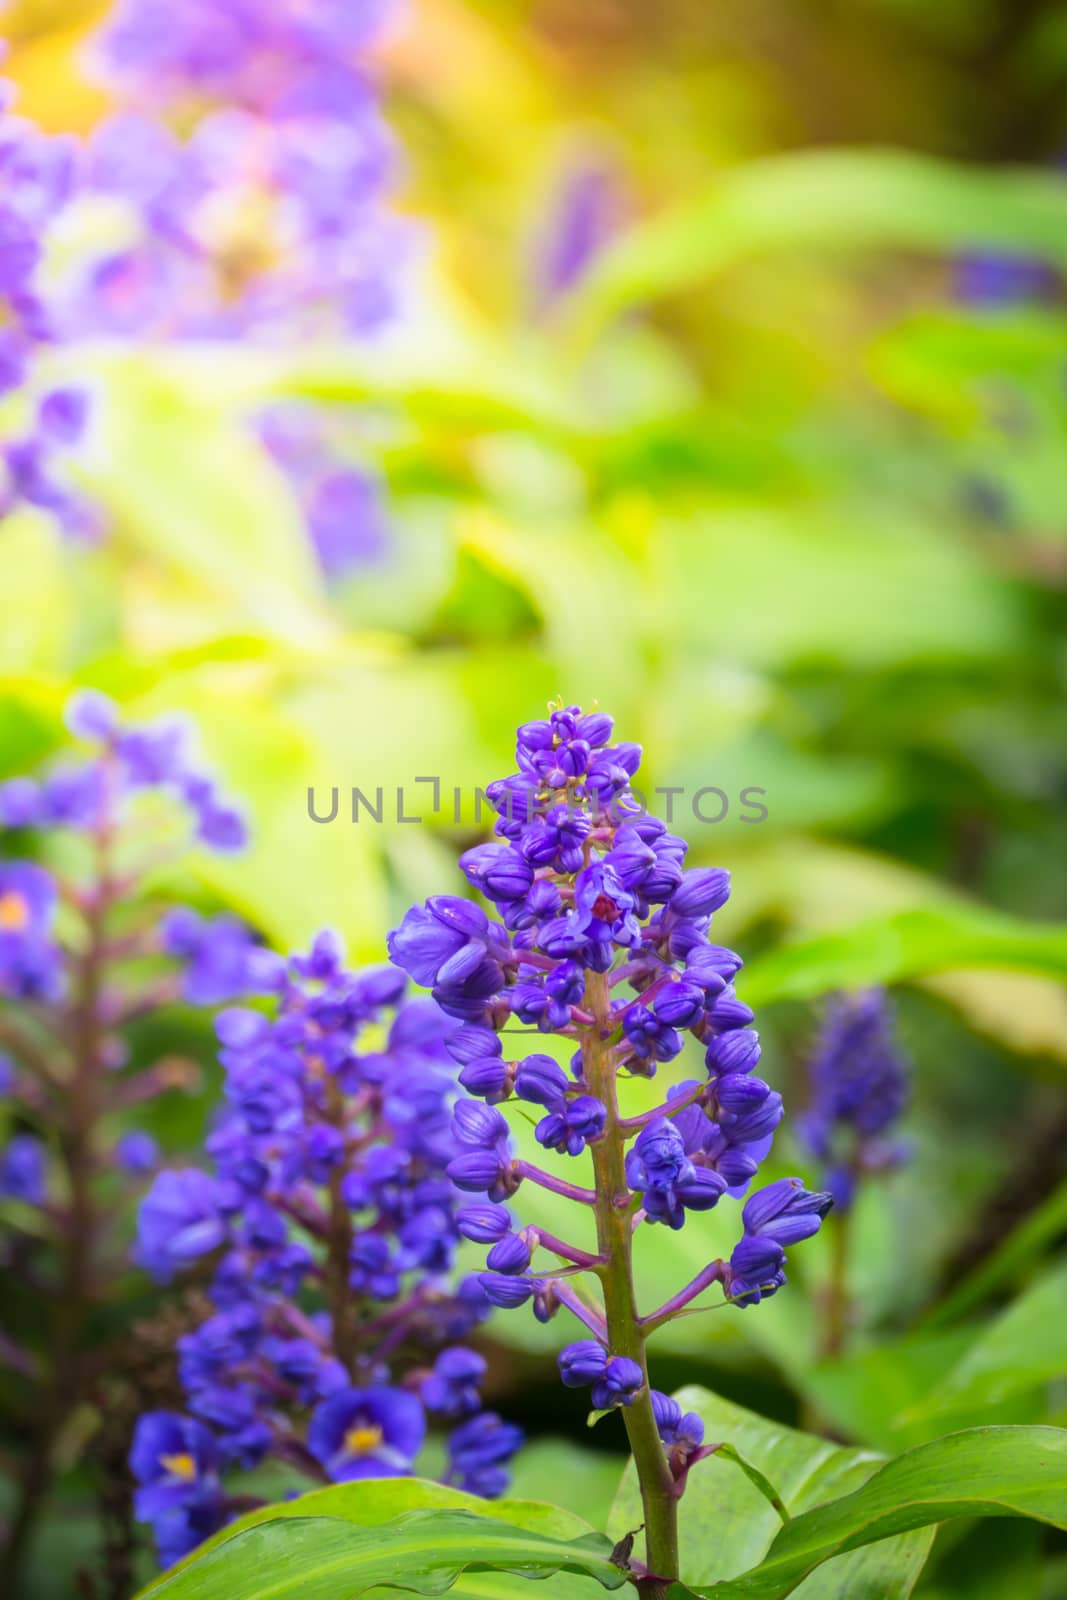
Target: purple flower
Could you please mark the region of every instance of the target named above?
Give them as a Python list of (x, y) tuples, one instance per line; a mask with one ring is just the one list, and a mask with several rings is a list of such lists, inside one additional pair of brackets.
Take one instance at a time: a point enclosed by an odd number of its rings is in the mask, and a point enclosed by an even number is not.
[(456, 1220), (460, 1233), (465, 1237), (476, 1242), (493, 1243), (505, 1237), (511, 1230), (513, 1224), (512, 1217), (505, 1207), (487, 1203), (482, 1205), (462, 1207), (457, 1213)]
[(0, 1195), (18, 1200), (31, 1205), (41, 1205), (45, 1199), (47, 1191), (47, 1169), (44, 1144), (35, 1135), (17, 1132), (0, 1154)]
[(539, 1121), (534, 1134), (542, 1146), (576, 1157), (585, 1149), (586, 1145), (602, 1136), (606, 1122), (606, 1109), (602, 1102), (593, 1096), (580, 1095), (560, 1104), (558, 1109)]
[(57, 896), (54, 881), (44, 869), (28, 862), (0, 863), (0, 939), (9, 938), (15, 939), (41, 937), (49, 932), (56, 904)]
[(465, 1421), (450, 1434), (448, 1443), (449, 1461), (446, 1481), (471, 1493), (486, 1497), (501, 1495), (508, 1484), (506, 1464), (522, 1446), (524, 1436), (520, 1428), (504, 1422), (495, 1413), (483, 1412), (477, 1416)]
[[(675, 1027), (663, 1018), (658, 1011), (637, 1003), (628, 1008), (623, 1017), (623, 1030), (636, 1056), (642, 1059), (650, 1058), (659, 1061), (670, 1060), (679, 1053), (682, 1047), (682, 1040)], [(694, 1018), (701, 1013), (693, 1011)]]
[(532, 1254), (530, 1244), (523, 1234), (508, 1233), (492, 1246), (486, 1260), (487, 1267), (492, 1271), (512, 1275), (524, 1273), (529, 1266)]
[(478, 1280), (487, 1299), (494, 1305), (503, 1309), (515, 1309), (527, 1303), (541, 1287), (538, 1280), (514, 1274), (489, 1271), (479, 1275)]
[(626, 1355), (609, 1355), (604, 1375), (593, 1386), (592, 1393), (593, 1411), (607, 1411), (609, 1406), (632, 1405), (633, 1398), (645, 1383), (645, 1375), (639, 1366)]
[(84, 690), (74, 695), (65, 708), (64, 719), (69, 730), (75, 737), (96, 743), (105, 743), (111, 740), (119, 726), (119, 712), (114, 700), (96, 690)]
[(594, 943), (631, 945), (639, 939), (639, 928), (634, 914), (635, 896), (626, 889), (612, 868), (604, 864), (595, 864), (585, 869), (576, 876), (574, 888), (574, 911), (568, 919), (569, 927)]
[(224, 914), (212, 920), (202, 918), (187, 907), (177, 907), (164, 918), (161, 928), (163, 946), (166, 952), (183, 962), (185, 969), (183, 985), (185, 999), (192, 1004), (212, 1006), (247, 995), (268, 992), (281, 984), (285, 967), (280, 958), (260, 945), (247, 927), (236, 918)]
[(467, 949), (471, 942), (483, 940), (488, 930), (488, 921), (484, 913), (471, 902), (451, 896), (436, 896), (427, 901), (426, 908), (414, 907), (406, 914), (400, 927), (389, 934), (388, 945), (391, 958), (417, 982), (426, 985), (436, 984), (447, 964)]
[(708, 1045), (705, 1058), (710, 1076), (724, 1077), (731, 1074), (742, 1074), (750, 1072), (759, 1062), (761, 1053), (758, 1034), (754, 1030), (745, 1029), (728, 1033), (712, 1039)]
[(318, 1404), (308, 1426), (308, 1447), (333, 1481), (342, 1482), (373, 1477), (407, 1476), (423, 1444), (426, 1428), (424, 1410), (415, 1396), (394, 1388), (375, 1386), (367, 1388), (345, 1388)]
[(115, 749), (122, 763), (126, 779), (132, 787), (154, 787), (180, 779), (184, 774), (189, 734), (188, 726), (179, 719), (162, 719), (154, 723), (122, 730), (115, 739)]
[[(617, 175), (603, 161), (586, 160), (566, 177), (555, 200), (536, 266), (536, 287), (539, 309), (546, 309), (578, 283), (621, 224), (623, 206)], [(612, 718), (595, 714), (580, 720), (583, 737), (593, 746), (603, 745), (611, 734)], [(599, 737), (590, 737), (590, 730)]]
[(459, 1073), (459, 1082), (469, 1094), (486, 1100), (492, 1106), (510, 1096), (513, 1069), (498, 1056), (489, 1056), (468, 1062)]
[(670, 897), (671, 912), (680, 917), (701, 919), (709, 916), (723, 905), (730, 896), (730, 877), (728, 872), (722, 869), (692, 869), (683, 873), (681, 881)]
[(0, 784), (0, 825), (9, 828), (22, 828), (36, 825), (41, 819), (41, 787), (31, 778), (17, 777)]
[(570, 1085), (567, 1076), (555, 1061), (550, 1057), (538, 1054), (527, 1057), (519, 1064), (515, 1080), (515, 1091), (520, 1099), (552, 1110), (560, 1106)]
[(569, 1387), (586, 1387), (597, 1381), (603, 1376), (607, 1362), (607, 1353), (599, 1342), (594, 1340), (581, 1340), (566, 1346), (559, 1354), (557, 1359), (563, 1383)]
[(133, 1175), (144, 1175), (154, 1170), (159, 1160), (159, 1148), (154, 1138), (143, 1130), (131, 1130), (121, 1135), (116, 1143), (114, 1153), (116, 1161), (123, 1170)]
[(691, 1171), (682, 1136), (672, 1121), (665, 1118), (657, 1118), (642, 1129), (632, 1149), (627, 1155), (627, 1178), (632, 1188), (640, 1191), (667, 1190)]
[(837, 996), (828, 1007), (824, 1026), (809, 1068), (813, 1092), (812, 1103), (800, 1121), (801, 1136), (813, 1155), (823, 1162), (823, 1180), (833, 1191), (839, 1206), (851, 1205), (856, 1181), (862, 1174), (883, 1171), (907, 1158), (907, 1146), (887, 1135), (906, 1106), (909, 1090), (909, 1066), (895, 1038), (892, 1014), (882, 991), (874, 990), (852, 996)]
[(628, 1406), (645, 1383), (641, 1366), (630, 1358), (608, 1354), (596, 1341), (586, 1340), (569, 1345), (560, 1353), (558, 1360), (562, 1381), (568, 1387), (592, 1386), (592, 1403), (595, 1410), (603, 1410), (618, 1406)]
[(668, 1445), (677, 1448), (687, 1456), (700, 1447), (704, 1438), (704, 1423), (696, 1412), (684, 1413), (676, 1400), (653, 1389), (651, 1393), (652, 1408), (660, 1438)]
[(480, 1387), (487, 1370), (487, 1363), (477, 1352), (463, 1347), (451, 1347), (442, 1351), (435, 1360), (431, 1373), (423, 1380), (420, 1390), (420, 1397), (426, 1410), (445, 1417), (460, 1417), (473, 1414), (480, 1409)]
[(339, 579), (382, 560), (390, 546), (390, 530), (381, 484), (366, 471), (338, 465), (322, 475), (302, 496), (308, 532), (324, 572), (328, 578)]
[(784, 1178), (773, 1183), (751, 1196), (743, 1210), (744, 1236), (732, 1253), (729, 1266), (729, 1293), (732, 1300), (742, 1306), (751, 1305), (772, 1294), (785, 1283), (785, 1248), (816, 1233), (833, 1203), (830, 1194), (808, 1192), (799, 1178)]
[(152, 1524), (162, 1565), (169, 1565), (194, 1548), (227, 1521), (227, 1512), (218, 1477), (218, 1454), (213, 1435), (201, 1422), (172, 1413), (154, 1410), (139, 1417), (130, 1454), (130, 1468), (138, 1484), (134, 1498), (135, 1516)]
[(61, 444), (72, 445), (78, 441), (85, 429), (89, 413), (89, 397), (83, 389), (65, 388), (48, 392), (41, 400), (38, 412), (38, 421), (43, 431)]
[(159, 1174), (142, 1202), (138, 1215), (137, 1259), (151, 1274), (166, 1282), (179, 1270), (219, 1247), (225, 1239), (225, 1227), (220, 1211), (220, 1194), (215, 1181), (195, 1168), (179, 1171), (167, 1170)]
[(57, 899), (55, 882), (43, 868), (28, 862), (0, 863), (0, 992), (14, 999), (51, 1000), (58, 995), (62, 982), (62, 956), (52, 937), (52, 926)]
[(830, 1197), (824, 1193), (808, 1192), (799, 1178), (783, 1178), (758, 1191), (746, 1203), (742, 1215), (746, 1233), (775, 1238), (783, 1247), (795, 1243), (817, 1232), (831, 1205)]
[(507, 845), (487, 844), (468, 851), (460, 859), (460, 866), (470, 882), (490, 899), (498, 903), (522, 900), (533, 884), (533, 869), (523, 856)]

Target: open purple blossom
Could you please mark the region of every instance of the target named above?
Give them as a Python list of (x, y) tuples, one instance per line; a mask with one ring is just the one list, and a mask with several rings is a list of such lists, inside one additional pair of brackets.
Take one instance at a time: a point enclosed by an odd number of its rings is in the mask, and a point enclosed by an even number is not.
[(838, 995), (828, 1004), (821, 1032), (810, 1060), (811, 1102), (798, 1124), (801, 1138), (813, 1156), (823, 1164), (823, 1182), (833, 1195), (838, 1208), (845, 1211), (851, 1204), (857, 1182), (867, 1175), (891, 1170), (907, 1159), (910, 1147), (893, 1132), (909, 1098), (909, 1064), (897, 1040), (892, 1012), (884, 991), (872, 990), (851, 995)]
[[(460, 1233), (455, 1165), (464, 1150), (491, 1149), (495, 1134), (506, 1150), (507, 1126), (497, 1110), (464, 1100), (458, 1139), (452, 1129), (456, 1068), (445, 1046), (456, 1026), (429, 1000), (404, 1001), (404, 976), (391, 967), (349, 972), (337, 937), (323, 932), (307, 953), (264, 971), (260, 1005), (224, 1008), (216, 1017), (226, 1101), (205, 1142), (215, 1170), (161, 1171), (139, 1208), (138, 1253), (141, 1262), (164, 1279), (191, 1267), (207, 1283), (214, 1313), (179, 1342), (179, 1370), (190, 1416), (209, 1428), (223, 1476), (222, 1521), (236, 1515), (237, 1503), (225, 1489), (225, 1471), (274, 1458), (322, 1482), (410, 1474), (432, 1422), (493, 1427), (497, 1444), (490, 1464), (452, 1452), (448, 1481), (499, 1494), (519, 1436), (480, 1408), (484, 1359), (462, 1343), (489, 1311), (491, 1301), (473, 1282), (457, 1282), (453, 1266)], [(175, 1536), (169, 1523), (155, 1527), (161, 1555), (173, 1551)], [(177, 932), (196, 943), (202, 930), (185, 924)]]
[[(594, 1409), (622, 1408), (642, 1485), (651, 1571), (676, 1572), (674, 1512), (690, 1464), (701, 1457), (700, 1423), (648, 1388), (647, 1337), (717, 1282), (728, 1300), (746, 1307), (784, 1285), (786, 1249), (816, 1232), (832, 1201), (793, 1178), (752, 1189), (784, 1111), (780, 1095), (755, 1070), (761, 1056), (752, 1013), (733, 988), (742, 958), (712, 939), (711, 923), (729, 897), (729, 875), (720, 868), (686, 868), (687, 843), (642, 809), (630, 787), (642, 753), (631, 743), (612, 744), (612, 718), (559, 705), (518, 731), (517, 771), (486, 788), (497, 814), (496, 841), (465, 852), (459, 866), (497, 916), (468, 899), (440, 893), (410, 910), (389, 937), (390, 957), (463, 1025), (448, 1043), (470, 1097), (455, 1104), (451, 1132), (459, 1151), (447, 1168), (454, 1184), (483, 1202), (465, 1204), (456, 1218), (463, 1236), (490, 1246), (481, 1286), (494, 1305), (531, 1308), (542, 1322), (567, 1308), (588, 1335), (562, 1351), (559, 1370), (566, 1386), (591, 1388)], [(714, 1259), (660, 1308), (641, 1315), (634, 1310), (632, 1234), (642, 1226), (699, 1227), (703, 1212), (745, 1195), (741, 1239), (728, 1260)], [(650, 1079), (688, 1043), (699, 1046), (706, 1072), (671, 1087), (655, 1109), (627, 1119), (620, 1111), (617, 1086), (627, 1077)], [(550, 1233), (537, 1222), (537, 1189), (547, 1188), (592, 1211), (596, 1224), (595, 1253)], [(539, 1108), (536, 1139), (557, 1161), (546, 1167), (515, 1157), (506, 1113), (511, 1106)], [(558, 1163), (590, 1152), (595, 1185), (591, 1190), (561, 1174)], [(570, 1072), (543, 1050), (548, 1033), (565, 1044)], [(527, 1031), (528, 1047), (512, 1053), (511, 1040)], [(512, 1218), (511, 1201), (530, 1219), (522, 1227)]]
[(426, 1429), (425, 1413), (418, 1397), (403, 1390), (375, 1386), (364, 1389), (342, 1388), (321, 1402), (314, 1412), (308, 1427), (308, 1448), (332, 1481), (408, 1475), (424, 1441)]

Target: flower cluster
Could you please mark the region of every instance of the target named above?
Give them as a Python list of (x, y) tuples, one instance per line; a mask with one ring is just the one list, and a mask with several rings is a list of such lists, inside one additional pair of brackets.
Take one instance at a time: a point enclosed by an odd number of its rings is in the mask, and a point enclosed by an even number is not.
[(63, 478), (62, 453), (79, 441), (88, 419), (88, 394), (78, 387), (43, 389), (35, 380), (35, 356), (54, 339), (56, 331), (41, 285), (46, 239), (53, 220), (69, 201), (75, 181), (75, 142), (68, 138), (44, 136), (31, 122), (9, 112), (14, 92), (0, 79), (0, 399), (16, 418), (10, 434), (0, 445), (0, 521), (21, 505), (33, 506), (53, 516), (67, 536), (84, 539), (95, 531), (95, 521), (87, 504)]
[[(176, 719), (124, 727), (116, 706), (102, 694), (90, 690), (75, 697), (68, 710), (68, 728), (90, 751), (58, 760), (38, 775), (15, 777), (0, 783), (0, 835), (50, 838), (58, 833), (80, 836), (87, 855), (85, 876), (72, 881), (30, 858), (0, 858), (0, 999), (13, 1008), (0, 1014), (0, 1034), (25, 1070), (7, 1072), (5, 1087), (15, 1108), (41, 1112), (66, 1092), (77, 1052), (78, 1005), (84, 1003), (87, 959), (93, 955), (92, 985), (99, 1030), (94, 1046), (97, 1067), (115, 1081), (114, 1098), (142, 1097), (150, 1086), (167, 1087), (165, 1070), (137, 1086), (118, 1075), (127, 1057), (121, 1031), (126, 1019), (177, 1000), (210, 1005), (254, 991), (275, 961), (244, 925), (229, 917), (203, 918), (186, 907), (165, 908), (146, 925), (129, 926), (107, 951), (96, 947), (115, 940), (115, 921), (139, 885), (138, 863), (120, 857), (127, 834), (137, 833), (142, 800), (163, 793), (192, 821), (197, 840), (218, 852), (239, 849), (246, 838), (243, 819), (195, 757), (190, 729)], [(36, 1132), (16, 1132), (2, 1160), (9, 1193), (14, 1171), (23, 1198), (45, 1199), (46, 1152)], [(60, 905), (81, 915), (86, 939), (60, 937)], [(140, 1159), (116, 1148), (120, 1166), (129, 1172), (145, 1166), (143, 1137)], [(45, 1055), (49, 1034), (63, 1045), (51, 1060)], [(140, 962), (157, 964), (147, 984)], [(17, 1007), (46, 1008), (43, 1018)]]
[(214, 1313), (179, 1343), (179, 1372), (190, 1414), (150, 1413), (141, 1418), (130, 1463), (139, 1481), (137, 1514), (153, 1524), (161, 1560), (171, 1562), (236, 1513), (221, 1474), (272, 1456), (319, 1482), (409, 1474), (433, 1419), (450, 1425), (445, 1481), (481, 1494), (498, 1495), (507, 1484), (506, 1462), (521, 1441), (517, 1430), (480, 1406), (484, 1358), (461, 1342), (491, 1309), (476, 1279), (454, 1282), (457, 1195), (447, 1175), (455, 1069), (444, 1045), (455, 1026), (431, 1001), (401, 1001), (406, 980), (391, 967), (348, 973), (336, 938), (322, 933), (308, 954), (288, 961), (273, 987), (270, 1009), (229, 1008), (217, 1016), (227, 1106), (206, 1140), (215, 1172), (190, 1169), (160, 1173), (140, 1208), (139, 1260), (164, 1281), (199, 1261), (210, 1265)]
[(814, 1157), (824, 1164), (823, 1181), (841, 1211), (851, 1206), (858, 1178), (898, 1166), (909, 1157), (908, 1143), (892, 1136), (891, 1130), (906, 1106), (909, 1089), (909, 1066), (895, 1036), (892, 1013), (883, 990), (872, 990), (851, 995), (839, 995), (830, 1002), (810, 1064), (811, 1104), (799, 1122), (799, 1133)]
[[(635, 744), (612, 743), (612, 719), (561, 706), (518, 730), (518, 771), (485, 791), (498, 813), (497, 842), (476, 846), (460, 859), (465, 875), (498, 912), (493, 919), (472, 900), (442, 894), (409, 911), (388, 941), (391, 957), (463, 1025), (448, 1043), (471, 1099), (457, 1104), (452, 1129), (459, 1151), (447, 1168), (459, 1189), (485, 1198), (459, 1211), (463, 1235), (491, 1245), (481, 1282), (490, 1301), (505, 1307), (529, 1303), (542, 1321), (565, 1305), (594, 1336), (567, 1347), (559, 1360), (565, 1384), (592, 1386), (594, 1407), (654, 1407), (658, 1432), (678, 1474), (700, 1446), (698, 1425), (648, 1390), (644, 1338), (716, 1281), (733, 1304), (750, 1306), (782, 1287), (786, 1248), (817, 1231), (831, 1196), (809, 1193), (798, 1179), (782, 1179), (750, 1195), (742, 1212), (743, 1235), (728, 1260), (713, 1260), (665, 1306), (634, 1321), (632, 1292), (616, 1290), (629, 1276), (632, 1233), (643, 1224), (681, 1228), (690, 1217), (747, 1192), (783, 1115), (781, 1097), (756, 1073), (761, 1051), (751, 1012), (734, 990), (741, 958), (710, 938), (711, 919), (729, 897), (726, 871), (685, 867), (686, 843), (639, 806), (630, 787), (642, 754)], [(595, 1211), (596, 1255), (548, 1233), (535, 1221), (518, 1228), (506, 1202), (528, 1185), (545, 1187)], [(510, 1101), (535, 1108), (537, 1141), (546, 1151), (572, 1159), (589, 1147), (597, 1186), (590, 1190), (513, 1154), (503, 1105)], [(648, 1078), (681, 1053), (686, 1034), (702, 1049), (705, 1072), (673, 1086), (656, 1109), (627, 1119), (620, 1114), (616, 1085), (624, 1076)], [(502, 1032), (554, 1035), (573, 1051), (569, 1073), (545, 1052), (506, 1060)], [(604, 1310), (578, 1286), (585, 1275), (601, 1280)], [(544, 1269), (534, 1260), (539, 1249), (564, 1264)]]
[(96, 60), (123, 108), (97, 130), (90, 147), (87, 177), (92, 190), (130, 203), (140, 225), (132, 240), (96, 264), (87, 306), (99, 326), (164, 336), (329, 333), (375, 325), (389, 310), (399, 235), (380, 202), (392, 173), (392, 146), (363, 66), (366, 50), (390, 8), (375, 0), (280, 0), (269, 8), (249, 0), (121, 0), (97, 43)]
[(97, 1314), (127, 1278), (125, 1215), (160, 1159), (155, 1140), (145, 1129), (127, 1125), (132, 1109), (197, 1082), (198, 1065), (172, 1053), (157, 1059), (139, 1025), (181, 1004), (215, 1004), (258, 992), (280, 965), (247, 928), (228, 917), (210, 919), (174, 902), (161, 886), (160, 871), (186, 854), (192, 837), (211, 850), (235, 850), (245, 839), (243, 818), (196, 757), (190, 730), (176, 720), (128, 725), (108, 698), (89, 690), (71, 701), (66, 722), (77, 743), (35, 772), (0, 782), (0, 1190), (4, 1256), (26, 1271), (26, 1304), (42, 1301), (23, 1326), (41, 1331), (35, 1343), (5, 1337), (0, 1354), (31, 1393), (24, 1413), (35, 1418), (32, 1430), (21, 1424), (33, 1465), (18, 1475), (26, 1486), (9, 1523), (3, 1561), (11, 1572), (26, 1543), (74, 1400), (93, 1404), (103, 1366), (93, 1345), (106, 1322)]
[[(59, 341), (73, 348), (87, 335), (159, 340), (251, 338), (271, 344), (371, 333), (393, 316), (413, 232), (386, 204), (397, 163), (367, 64), (368, 52), (396, 8), (390, 0), (225, 0), (119, 0), (92, 48), (92, 62), (116, 106), (85, 142), (45, 137), (29, 123), (5, 113), (10, 97), (0, 83), (0, 394), (23, 388), (19, 429), (0, 449), (0, 518), (22, 502), (43, 509), (72, 537), (96, 536), (101, 516), (55, 469), (60, 453), (80, 442), (88, 420), (88, 392), (73, 384), (38, 394), (28, 382), (28, 358), (41, 343)], [(377, 558), (387, 540), (376, 480), (336, 440), (326, 412), (304, 406), (296, 446), (271, 417), (263, 418), (264, 441), (292, 484), (326, 577), (334, 578)], [(62, 208), (70, 237), (43, 296), (39, 269), (50, 223)]]

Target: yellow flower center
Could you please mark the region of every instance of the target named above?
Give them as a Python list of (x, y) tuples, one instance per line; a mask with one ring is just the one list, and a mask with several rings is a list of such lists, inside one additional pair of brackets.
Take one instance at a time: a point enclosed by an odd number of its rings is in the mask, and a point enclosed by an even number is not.
[(188, 1453), (178, 1453), (176, 1454), (164, 1454), (159, 1457), (160, 1463), (166, 1471), (184, 1482), (194, 1482), (196, 1477), (196, 1464), (192, 1455)]
[(25, 898), (14, 890), (0, 893), (0, 931), (20, 931), (26, 928), (30, 921), (30, 913), (28, 904)]
[(357, 1424), (348, 1430), (345, 1436), (345, 1448), (351, 1455), (360, 1456), (372, 1453), (381, 1444), (383, 1437), (382, 1429), (376, 1425)]

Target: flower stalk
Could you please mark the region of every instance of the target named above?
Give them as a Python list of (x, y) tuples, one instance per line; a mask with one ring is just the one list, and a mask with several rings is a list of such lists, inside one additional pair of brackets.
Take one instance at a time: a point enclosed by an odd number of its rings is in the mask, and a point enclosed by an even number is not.
[[(742, 1210), (743, 1235), (727, 1260), (715, 1259), (647, 1318), (639, 1313), (633, 1262), (633, 1235), (646, 1226), (680, 1227), (749, 1190), (783, 1113), (781, 1097), (753, 1071), (761, 1056), (752, 1013), (732, 987), (742, 959), (708, 937), (713, 916), (729, 897), (729, 875), (720, 868), (683, 868), (687, 844), (642, 810), (630, 785), (642, 753), (634, 744), (611, 744), (612, 718), (560, 705), (518, 730), (518, 772), (487, 786), (499, 840), (465, 852), (459, 866), (500, 917), (493, 921), (473, 900), (441, 894), (410, 910), (389, 939), (390, 955), (462, 1026), (446, 1045), (470, 1099), (457, 1102), (451, 1126), (457, 1152), (445, 1170), (457, 1188), (486, 1200), (460, 1209), (456, 1219), (464, 1237), (490, 1246), (479, 1284), (490, 1303), (510, 1309), (528, 1304), (543, 1323), (566, 1307), (592, 1336), (567, 1345), (558, 1358), (564, 1385), (590, 1389), (593, 1411), (621, 1408), (644, 1503), (645, 1560), (629, 1569), (644, 1600), (661, 1600), (680, 1573), (676, 1507), (692, 1467), (707, 1456), (702, 1419), (650, 1385), (646, 1345), (650, 1335), (716, 1282), (736, 1308), (755, 1305), (785, 1284), (785, 1248), (816, 1233), (831, 1199), (783, 1178), (749, 1195)], [(598, 1255), (565, 1249), (567, 1284), (534, 1257), (560, 1242), (539, 1227), (540, 1189), (593, 1209)], [(637, 1117), (620, 1116), (618, 1074), (649, 1078), (684, 1050), (687, 1034), (703, 1052), (704, 1075), (671, 1083), (664, 1102)], [(515, 1156), (502, 1105), (514, 1101), (548, 1159), (590, 1157), (596, 1184), (588, 1190)], [(570, 1073), (555, 1056), (537, 1052), (516, 1061), (503, 1057), (515, 1021), (567, 1045)], [(507, 1203), (527, 1201), (534, 1214), (517, 1225)], [(586, 1274), (601, 1306), (578, 1286)]]
[(633, 1234), (628, 1213), (629, 1190), (625, 1170), (625, 1141), (618, 1110), (615, 1056), (605, 1037), (610, 1031), (610, 1002), (606, 974), (590, 973), (586, 981), (586, 1004), (595, 1021), (582, 1042), (583, 1076), (592, 1093), (604, 1103), (608, 1113), (603, 1137), (592, 1146), (597, 1198), (595, 1211), (598, 1247), (606, 1262), (598, 1270), (603, 1289), (608, 1348), (636, 1362), (644, 1375), (643, 1387), (622, 1414), (639, 1481), (644, 1517), (648, 1574), (639, 1580), (638, 1589), (644, 1600), (658, 1600), (679, 1573), (676, 1487), (662, 1446), (652, 1408), (645, 1337), (637, 1309), (632, 1257)]

